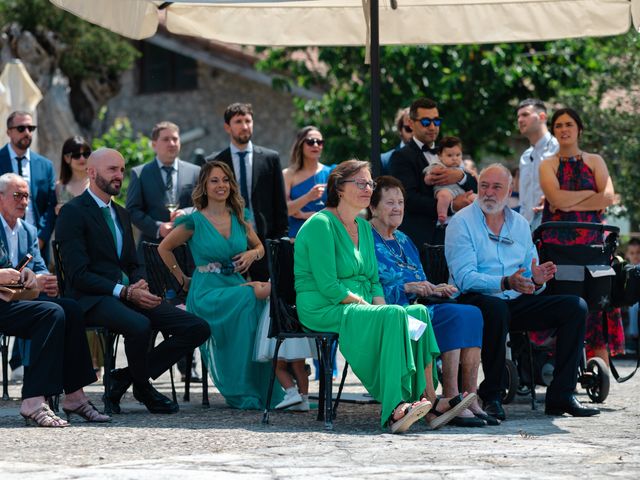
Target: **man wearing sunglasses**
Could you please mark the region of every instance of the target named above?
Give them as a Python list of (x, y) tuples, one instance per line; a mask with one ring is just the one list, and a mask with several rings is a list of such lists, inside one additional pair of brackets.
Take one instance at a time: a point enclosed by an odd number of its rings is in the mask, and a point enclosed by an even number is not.
[(393, 153), (402, 148), (412, 139), (413, 134), (413, 130), (409, 113), (409, 107), (408, 107), (397, 110), (395, 121), (396, 129), (401, 142), (394, 148), (386, 152), (381, 155), (381, 175), (388, 175), (389, 162)]
[[(227, 107), (224, 113), (224, 128), (230, 139), (230, 146), (222, 151), (208, 156), (207, 160), (215, 160), (224, 162), (231, 168), (240, 186), (241, 194), (245, 201), (245, 206), (251, 211), (260, 241), (265, 244), (265, 238), (280, 238), (288, 234), (288, 217), (283, 175), (278, 152), (256, 145), (252, 143), (253, 125), (253, 112), (251, 103), (233, 103)], [(252, 264), (249, 273), (252, 280), (267, 281), (269, 277), (266, 256)]]
[(26, 222), (37, 227), (38, 242), (43, 258), (48, 260), (48, 243), (54, 227), (56, 199), (55, 186), (55, 171), (51, 161), (30, 149), (34, 132), (37, 128), (30, 113), (23, 111), (14, 111), (7, 117), (7, 134), (10, 140), (0, 151), (0, 175), (7, 173), (16, 173), (25, 179), (29, 186), (30, 196), (25, 215)]
[(401, 181), (406, 191), (405, 216), (400, 230), (407, 234), (416, 245), (421, 246), (427, 243), (441, 245), (444, 241), (444, 229), (436, 229), (437, 218), (436, 201), (434, 194), (434, 186), (457, 184), (466, 192), (455, 197), (449, 212), (452, 215), (472, 202), (472, 194), (477, 188), (477, 182), (473, 176), (460, 170), (443, 168), (435, 170), (425, 178), (424, 169), (438, 159), (436, 143), (442, 122), (437, 105), (432, 99), (420, 98), (412, 103), (409, 110), (410, 121), (414, 136), (404, 147), (392, 154), (389, 164), (389, 174)]
[(501, 164), (492, 164), (480, 172), (478, 197), (475, 202), (452, 218), (446, 231), (445, 252), (451, 278), (461, 294), (457, 301), (479, 307), (484, 321), (481, 357), (485, 377), (478, 390), (487, 413), (501, 420), (506, 418), (501, 402), (505, 380), (506, 336), (509, 331), (532, 331), (554, 329), (556, 334), (555, 370), (545, 398), (545, 413), (549, 415), (593, 416), (599, 413), (599, 409), (583, 407), (574, 397), (579, 362), (583, 344), (588, 307), (582, 298), (571, 295), (537, 295), (543, 291), (546, 282), (554, 277), (557, 268), (551, 261), (538, 265), (538, 255), (531, 237), (529, 225), (525, 218), (507, 207), (513, 185), (510, 171)]

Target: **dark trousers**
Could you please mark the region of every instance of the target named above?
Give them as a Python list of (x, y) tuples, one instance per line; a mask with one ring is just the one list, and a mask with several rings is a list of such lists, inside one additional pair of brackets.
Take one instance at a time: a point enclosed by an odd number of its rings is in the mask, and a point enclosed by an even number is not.
[(580, 297), (568, 295), (552, 295), (546, 296), (522, 295), (513, 300), (506, 300), (491, 296), (471, 293), (462, 295), (458, 298), (459, 302), (477, 306), (482, 312), (484, 322), (481, 358), (485, 378), (477, 391), (484, 401), (501, 400), (501, 394), (506, 382), (505, 376), (506, 338), (508, 331), (532, 331), (550, 329), (556, 330), (556, 361), (553, 380), (547, 391), (546, 400), (561, 401), (573, 395), (577, 379), (577, 371), (584, 340), (586, 318), (588, 310), (586, 303)]
[[(113, 297), (105, 297), (86, 313), (87, 324), (94, 326), (106, 326), (112, 331), (124, 335), (125, 351), (133, 381), (144, 383), (150, 378), (157, 378), (172, 365), (208, 339), (210, 335), (209, 325), (199, 317), (177, 308), (163, 301), (159, 306), (149, 310), (142, 309)], [(149, 352), (149, 347), (152, 331), (160, 331), (165, 336), (165, 340)]]
[(22, 393), (23, 398), (57, 395), (63, 392), (70, 393), (96, 381), (86, 338), (82, 311), (74, 300), (66, 299), (52, 299), (48, 301), (18, 301), (8, 303), (0, 300), (0, 330), (4, 333), (31, 341), (29, 364), (25, 369)]

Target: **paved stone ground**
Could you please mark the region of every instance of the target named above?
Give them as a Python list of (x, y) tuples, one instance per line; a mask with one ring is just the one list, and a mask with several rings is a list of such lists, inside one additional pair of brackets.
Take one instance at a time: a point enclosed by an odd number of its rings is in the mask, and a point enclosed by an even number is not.
[[(200, 389), (197, 385), (191, 403), (181, 403), (180, 413), (167, 416), (151, 415), (128, 394), (123, 405), (126, 413), (114, 416), (113, 422), (105, 426), (76, 423), (68, 429), (26, 428), (18, 414), (19, 386), (11, 386), (12, 401), (0, 402), (0, 476), (3, 480), (23, 479), (147, 479), (254, 478), (263, 479), (324, 478), (422, 478), (468, 479), (473, 478), (640, 478), (640, 408), (637, 400), (640, 394), (640, 376), (622, 385), (614, 385), (599, 417), (584, 419), (544, 416), (542, 404), (532, 413), (527, 397), (518, 397), (507, 409), (508, 420), (500, 426), (469, 429), (448, 427), (433, 432), (422, 422), (405, 435), (391, 435), (379, 428), (379, 405), (341, 405), (333, 432), (323, 431), (323, 423), (315, 421), (315, 413), (273, 413), (270, 425), (261, 425), (261, 412), (234, 410), (226, 407), (218, 391), (211, 392), (211, 409), (202, 409)], [(352, 375), (348, 377), (347, 391), (363, 391)], [(99, 406), (100, 386), (88, 387), (91, 396)], [(167, 394), (170, 386), (166, 375), (156, 385)], [(623, 373), (630, 370), (632, 361), (623, 361)], [(582, 389), (579, 399), (588, 401)]]

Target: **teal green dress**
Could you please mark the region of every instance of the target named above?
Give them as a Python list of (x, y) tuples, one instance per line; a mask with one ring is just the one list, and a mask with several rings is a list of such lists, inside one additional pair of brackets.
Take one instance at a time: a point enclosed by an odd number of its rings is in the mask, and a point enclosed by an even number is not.
[[(295, 238), (295, 283), (299, 316), (304, 326), (312, 330), (339, 333), (340, 350), (356, 375), (370, 394), (382, 404), (381, 425), (385, 425), (396, 406), (403, 401), (418, 401), (426, 386), (424, 368), (433, 363), (439, 352), (427, 309), (421, 305), (405, 306), (344, 304), (340, 303), (350, 292), (363, 297), (369, 303), (375, 296), (385, 298), (379, 281), (373, 236), (370, 224), (358, 217), (359, 248), (354, 245), (340, 220), (329, 211), (323, 210), (306, 221)], [(418, 341), (409, 339), (408, 314), (429, 325)], [(433, 369), (434, 386), (438, 382)]]
[[(194, 233), (188, 243), (196, 265), (187, 299), (187, 310), (206, 320), (211, 328), (211, 337), (200, 347), (205, 362), (213, 381), (229, 406), (242, 409), (264, 409), (270, 375), (270, 363), (252, 361), (258, 320), (267, 303), (256, 298), (252, 286), (240, 286), (247, 281), (238, 273), (232, 273), (232, 257), (248, 249), (246, 229), (232, 213), (231, 235), (228, 239), (222, 236), (201, 212), (176, 218), (176, 225), (182, 225)], [(282, 389), (276, 381), (271, 405), (279, 403), (284, 395)], [(210, 271), (202, 272), (199, 268), (210, 264)]]

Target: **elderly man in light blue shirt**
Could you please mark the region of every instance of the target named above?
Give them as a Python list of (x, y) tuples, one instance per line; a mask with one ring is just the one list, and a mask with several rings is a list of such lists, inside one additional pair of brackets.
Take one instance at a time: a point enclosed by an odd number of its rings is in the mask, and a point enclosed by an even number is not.
[(452, 281), (460, 291), (458, 301), (480, 307), (484, 319), (482, 361), (485, 378), (478, 391), (487, 413), (503, 420), (506, 416), (501, 404), (505, 365), (507, 332), (555, 329), (557, 334), (554, 378), (547, 391), (545, 413), (552, 415), (592, 416), (600, 412), (596, 409), (582, 406), (573, 395), (577, 378), (577, 370), (584, 338), (587, 305), (580, 297), (568, 295), (539, 296), (544, 289), (545, 282), (553, 278), (556, 268), (552, 261), (538, 265), (538, 257), (532, 241), (528, 222), (519, 214), (508, 208), (507, 202), (511, 194), (511, 173), (501, 164), (492, 164), (482, 171), (479, 178), (478, 196), (475, 202), (457, 213), (450, 222), (446, 232), (445, 253)]

